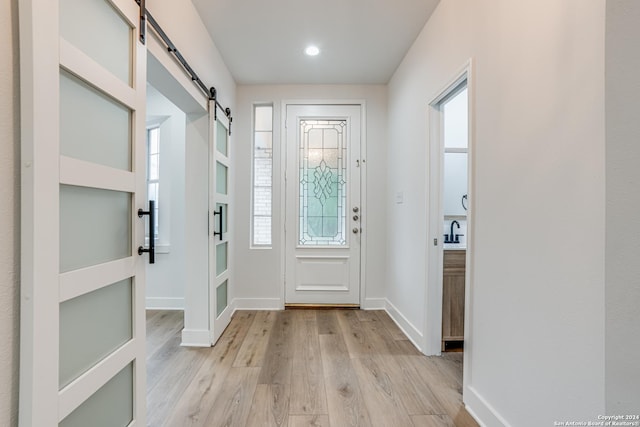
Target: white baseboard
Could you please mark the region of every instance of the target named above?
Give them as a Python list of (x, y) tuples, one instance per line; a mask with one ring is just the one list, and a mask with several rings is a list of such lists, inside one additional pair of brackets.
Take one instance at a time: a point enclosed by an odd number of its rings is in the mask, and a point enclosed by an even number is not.
[(490, 426), (503, 427), (512, 427), (472, 386), (467, 386), (463, 396), (466, 409), (478, 423), (482, 427)]
[(386, 311), (392, 319), (419, 351), (423, 352), (422, 344), (424, 340), (423, 335), (403, 314), (387, 299), (385, 299), (385, 309)]
[(211, 347), (211, 334), (209, 330), (182, 329), (182, 339), (181, 346), (190, 347)]
[(283, 305), (281, 299), (277, 298), (235, 298), (232, 303), (233, 308), (234, 306), (234, 311), (241, 310), (283, 310)]
[(184, 298), (160, 297), (146, 297), (145, 301), (146, 309), (153, 310), (184, 310)]
[(364, 304), (361, 308), (364, 310), (384, 310), (386, 307), (386, 299), (384, 298), (368, 298), (364, 300)]

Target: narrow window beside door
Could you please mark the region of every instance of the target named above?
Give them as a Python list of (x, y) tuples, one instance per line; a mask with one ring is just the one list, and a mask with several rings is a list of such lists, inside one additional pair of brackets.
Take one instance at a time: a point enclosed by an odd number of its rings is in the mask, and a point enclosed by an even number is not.
[(273, 149), (273, 105), (254, 105), (254, 129), (253, 162), (252, 215), (252, 245), (260, 247), (270, 247), (272, 242), (272, 183)]
[[(159, 175), (160, 157), (159, 147), (160, 139), (160, 132), (159, 127), (156, 127), (147, 129), (147, 145), (148, 149), (147, 170), (148, 200), (153, 200), (156, 202), (155, 207), (155, 220), (154, 239), (158, 241), (159, 235), (159, 193), (160, 173)], [(145, 237), (148, 239), (151, 237), (147, 234)], [(148, 230), (148, 226), (144, 229)]]

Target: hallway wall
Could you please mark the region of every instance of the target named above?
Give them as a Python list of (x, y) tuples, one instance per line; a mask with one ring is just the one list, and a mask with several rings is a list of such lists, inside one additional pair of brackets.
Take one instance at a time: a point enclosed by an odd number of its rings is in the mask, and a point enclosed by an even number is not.
[[(604, 0), (527, 1), (495, 0), (479, 2), (472, 0), (442, 0), (389, 83), (389, 171), (388, 176), (389, 300), (420, 335), (425, 331), (426, 248), (429, 240), (427, 204), (428, 104), (472, 57), (474, 66), (471, 104), (476, 112), (473, 161), (476, 177), (470, 196), (473, 209), (471, 301), (471, 339), (466, 342), (465, 402), (488, 425), (538, 426), (552, 425), (554, 420), (593, 420), (604, 411), (604, 166)], [(404, 192), (404, 204), (395, 204), (394, 194)]]
[(605, 367), (606, 385), (606, 414), (637, 413), (640, 406), (640, 367), (637, 362), (640, 358), (640, 318), (637, 313), (640, 300), (640, 264), (638, 260), (640, 253), (640, 201), (638, 194), (640, 187), (640, 146), (637, 139), (640, 134), (640, 82), (637, 77), (640, 66), (640, 51), (637, 44), (640, 39), (640, 3), (636, 0), (607, 0), (606, 81), (606, 195), (606, 255), (605, 259), (606, 279), (606, 363)]
[(0, 209), (0, 343), (0, 385), (0, 425), (8, 426), (17, 424), (19, 353), (19, 293), (20, 203), (19, 184), (20, 180), (19, 65), (18, 16), (17, 0), (1, 0), (0, 5), (0, 38), (4, 41), (0, 47), (0, 142)]
[[(237, 97), (237, 114), (233, 130), (232, 141), (235, 170), (234, 179), (236, 183), (234, 225), (235, 246), (233, 260), (236, 277), (236, 294), (238, 307), (251, 308), (280, 308), (284, 285), (281, 277), (282, 245), (280, 238), (281, 204), (283, 200), (280, 189), (282, 165), (280, 161), (281, 147), (281, 109), (283, 100), (303, 99), (308, 100), (366, 100), (367, 166), (367, 201), (366, 216), (367, 250), (365, 308), (383, 308), (386, 271), (386, 212), (385, 208), (386, 188), (386, 138), (387, 130), (386, 121), (387, 109), (386, 86), (378, 85), (357, 86), (353, 85), (335, 86), (316, 85), (256, 86), (238, 86)], [(250, 249), (250, 221), (252, 149), (252, 107), (254, 103), (270, 103), (274, 104), (273, 246), (269, 249), (262, 248)]]

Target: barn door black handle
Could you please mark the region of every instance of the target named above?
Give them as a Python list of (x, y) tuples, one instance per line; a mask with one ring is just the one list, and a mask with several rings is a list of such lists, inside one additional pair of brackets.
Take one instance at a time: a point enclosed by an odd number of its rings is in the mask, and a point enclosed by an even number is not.
[(150, 216), (149, 217), (149, 248), (144, 248), (143, 246), (139, 246), (138, 251), (138, 255), (142, 255), (144, 253), (149, 253), (149, 263), (154, 265), (155, 261), (155, 201), (150, 199), (149, 204), (149, 210), (145, 212), (142, 208), (138, 210), (138, 217), (141, 218), (146, 215)]
[(219, 228), (218, 226), (219, 231), (214, 231), (213, 235), (215, 236), (219, 236), (220, 240), (222, 240), (223, 228), (223, 207), (221, 204), (218, 209), (213, 211), (214, 216), (218, 216), (219, 223), (218, 221)]

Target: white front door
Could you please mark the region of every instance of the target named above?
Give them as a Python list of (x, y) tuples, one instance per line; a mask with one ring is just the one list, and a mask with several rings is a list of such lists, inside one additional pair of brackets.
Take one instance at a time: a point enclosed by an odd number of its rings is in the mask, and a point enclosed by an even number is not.
[(134, 0), (20, 0), (22, 154), (21, 158), (22, 212), (20, 396), (19, 422), (21, 426), (145, 426), (145, 267), (149, 254), (138, 255), (138, 247), (145, 245), (145, 219), (137, 217), (139, 208), (146, 211), (145, 130), (146, 47), (139, 40), (140, 11)]
[(286, 213), (285, 226), (286, 248), (285, 273), (285, 304), (298, 304), (360, 305), (360, 243), (361, 223), (360, 185), (361, 167), (360, 151), (361, 139), (361, 105), (286, 105)]
[(210, 297), (209, 308), (212, 336), (211, 340), (213, 345), (217, 341), (231, 320), (232, 309), (229, 305), (231, 293), (231, 284), (229, 272), (230, 238), (229, 229), (231, 189), (229, 183), (229, 177), (231, 176), (229, 119), (213, 100), (209, 102), (210, 125), (210, 203), (209, 266)]

